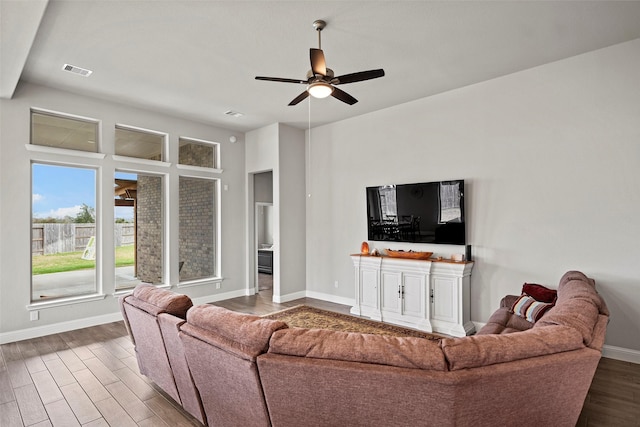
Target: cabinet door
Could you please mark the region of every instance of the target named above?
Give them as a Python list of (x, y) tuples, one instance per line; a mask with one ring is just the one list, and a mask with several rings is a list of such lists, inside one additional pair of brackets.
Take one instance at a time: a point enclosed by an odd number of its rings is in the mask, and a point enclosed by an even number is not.
[(406, 316), (415, 317), (419, 319), (424, 319), (425, 315), (425, 310), (426, 300), (425, 296), (426, 284), (426, 279), (424, 274), (412, 274), (406, 273), (403, 274), (402, 287), (403, 292), (402, 307), (402, 314)]
[(401, 312), (401, 294), (400, 290), (401, 280), (401, 273), (397, 272), (383, 271), (381, 272), (382, 294), (381, 308), (383, 312), (399, 313)]
[(360, 273), (359, 294), (360, 292), (360, 305), (374, 309), (378, 309), (378, 300), (377, 277), (377, 271), (373, 269), (365, 269), (363, 268)]
[(437, 277), (433, 276), (431, 282), (431, 289), (433, 293), (432, 304), (432, 311), (431, 316), (433, 320), (456, 324), (458, 321), (458, 304), (457, 279), (448, 277)]

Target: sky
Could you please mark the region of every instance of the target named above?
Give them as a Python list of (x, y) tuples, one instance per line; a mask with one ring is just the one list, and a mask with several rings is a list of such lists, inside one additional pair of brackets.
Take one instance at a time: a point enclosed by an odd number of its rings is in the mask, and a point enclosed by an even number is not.
[[(83, 203), (95, 209), (96, 203), (96, 169), (40, 164), (32, 164), (32, 212), (34, 218), (45, 218), (52, 217), (61, 219), (66, 216), (75, 217), (80, 211)], [(133, 208), (115, 208), (115, 218), (133, 219)], [(136, 178), (135, 174), (116, 173), (117, 177), (132, 179)]]

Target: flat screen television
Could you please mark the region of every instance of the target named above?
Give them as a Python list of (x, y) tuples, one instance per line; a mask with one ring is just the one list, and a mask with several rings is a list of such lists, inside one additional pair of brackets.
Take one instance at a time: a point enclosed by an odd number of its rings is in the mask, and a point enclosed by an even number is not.
[(465, 233), (464, 180), (447, 181), (367, 187), (368, 240), (462, 245), (466, 244)]

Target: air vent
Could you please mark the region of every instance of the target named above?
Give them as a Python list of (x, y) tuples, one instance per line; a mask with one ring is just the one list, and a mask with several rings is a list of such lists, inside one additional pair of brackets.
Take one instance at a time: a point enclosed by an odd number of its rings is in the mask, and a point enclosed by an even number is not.
[(224, 113), (224, 114), (238, 118), (239, 117), (241, 117), (245, 114), (236, 111), (230, 110), (229, 110)]
[(92, 71), (90, 70), (75, 66), (69, 64), (64, 64), (63, 69), (63, 70), (76, 74), (86, 77), (87, 77), (92, 74)]

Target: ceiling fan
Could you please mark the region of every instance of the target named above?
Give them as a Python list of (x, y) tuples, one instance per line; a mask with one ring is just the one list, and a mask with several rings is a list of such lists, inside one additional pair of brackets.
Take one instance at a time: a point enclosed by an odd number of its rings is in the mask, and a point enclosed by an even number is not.
[(350, 105), (354, 104), (359, 101), (352, 96), (335, 86), (337, 85), (358, 82), (383, 77), (385, 74), (383, 69), (378, 69), (358, 72), (335, 77), (332, 69), (326, 67), (325, 57), (321, 47), (321, 31), (326, 27), (326, 22), (322, 20), (315, 20), (313, 26), (318, 33), (318, 49), (310, 48), (310, 55), (311, 69), (307, 74), (307, 80), (258, 76), (254, 79), (260, 80), (301, 84), (307, 85), (307, 89), (291, 101), (288, 105), (291, 106), (296, 105), (310, 95), (317, 98), (324, 98), (330, 95), (337, 99)]

